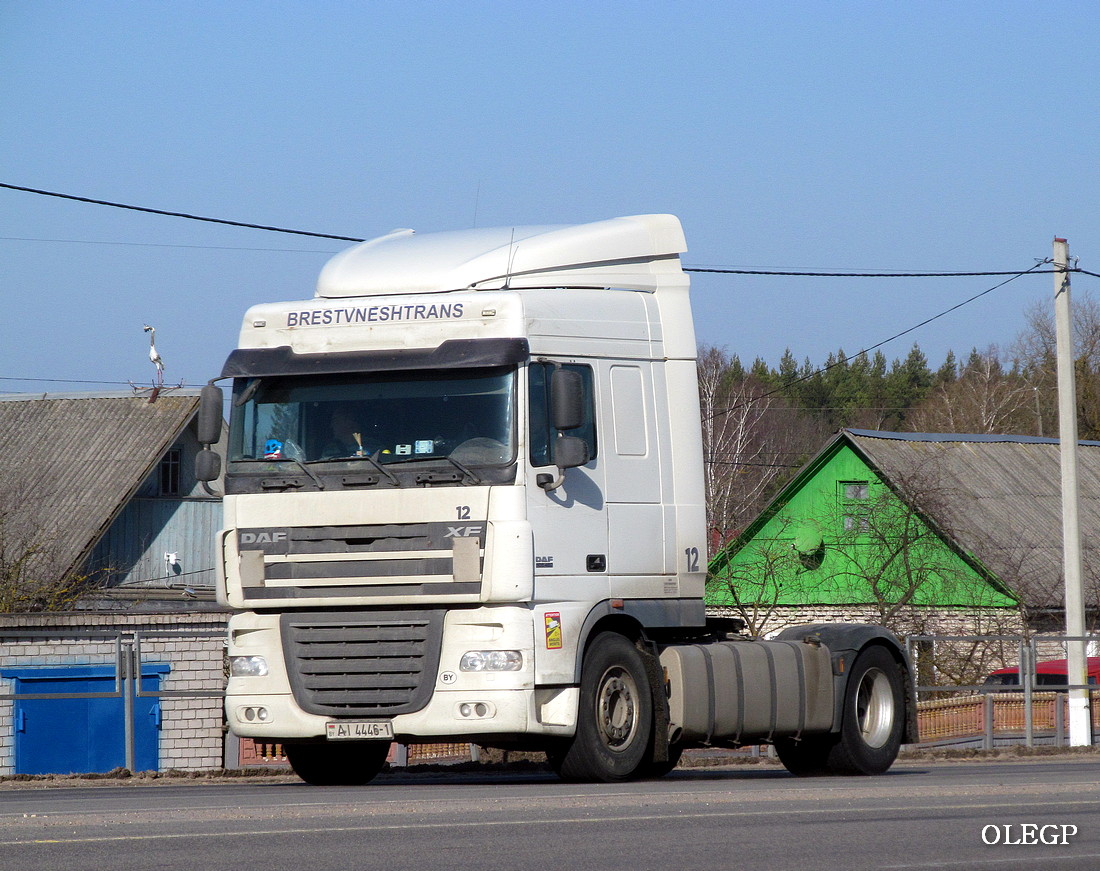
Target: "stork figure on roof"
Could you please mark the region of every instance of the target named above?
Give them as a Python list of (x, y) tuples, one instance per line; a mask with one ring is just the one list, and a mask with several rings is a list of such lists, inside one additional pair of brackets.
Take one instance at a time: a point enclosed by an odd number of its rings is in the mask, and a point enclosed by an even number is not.
[(185, 385), (181, 380), (178, 385), (165, 387), (164, 382), (164, 372), (165, 366), (163, 360), (155, 346), (155, 327), (145, 324), (142, 329), (149, 334), (149, 348), (148, 357), (155, 367), (156, 371), (156, 377), (151, 387), (139, 387), (131, 381), (130, 385), (136, 395), (149, 394), (149, 402), (154, 403), (161, 392), (179, 389)]
[(149, 358), (156, 368), (157, 376), (156, 386), (158, 389), (163, 387), (163, 379), (164, 363), (159, 353), (155, 347), (155, 328), (147, 324), (143, 326), (143, 331), (150, 333), (150, 343)]

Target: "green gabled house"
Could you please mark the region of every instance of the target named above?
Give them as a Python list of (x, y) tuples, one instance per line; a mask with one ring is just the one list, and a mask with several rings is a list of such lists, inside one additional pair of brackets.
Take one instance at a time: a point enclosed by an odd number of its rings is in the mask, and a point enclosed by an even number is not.
[[(1019, 436), (894, 433), (850, 429), (839, 432), (785, 487), (741, 535), (711, 558), (706, 599), (709, 613), (742, 618), (754, 634), (767, 634), (790, 624), (824, 619), (880, 621), (903, 633), (984, 633), (1056, 628), (1063, 619), (1059, 440)], [(1100, 442), (1080, 442), (1079, 461), (1087, 610), (1096, 618), (1100, 596)]]

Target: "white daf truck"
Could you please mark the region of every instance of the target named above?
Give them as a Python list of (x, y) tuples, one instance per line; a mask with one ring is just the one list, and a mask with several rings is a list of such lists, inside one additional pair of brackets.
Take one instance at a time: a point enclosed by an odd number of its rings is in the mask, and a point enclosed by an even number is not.
[[(888, 630), (868, 625), (801, 625), (772, 640), (741, 638), (705, 617), (706, 536), (695, 338), (681, 253), (687, 249), (679, 220), (669, 215), (638, 215), (576, 226), (511, 227), (418, 235), (406, 229), (350, 248), (325, 265), (312, 300), (251, 307), (220, 378), (232, 380), (218, 600), (231, 607), (226, 714), (233, 733), (283, 745), (296, 774), (314, 784), (366, 783), (382, 768), (391, 742), (457, 741), (543, 752), (565, 779), (615, 781), (667, 773), (686, 746), (770, 743), (794, 773), (882, 773), (916, 732), (909, 672), (904, 652)], [(222, 427), (222, 390), (210, 382), (200, 409), (201, 441), (215, 443)], [(199, 478), (212, 481), (221, 471), (219, 458), (208, 450), (198, 455)]]

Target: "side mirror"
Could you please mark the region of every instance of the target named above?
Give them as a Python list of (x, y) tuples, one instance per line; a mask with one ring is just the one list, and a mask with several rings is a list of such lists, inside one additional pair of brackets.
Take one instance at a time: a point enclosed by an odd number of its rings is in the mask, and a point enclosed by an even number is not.
[(590, 459), (588, 444), (585, 440), (574, 436), (561, 436), (554, 442), (553, 451), (553, 459), (558, 468), (558, 473), (556, 479), (553, 474), (545, 473), (539, 474), (536, 479), (538, 486), (548, 492), (556, 489), (564, 483), (566, 469), (586, 465)]
[(217, 443), (221, 439), (223, 419), (222, 415), (223, 401), (223, 391), (218, 387), (208, 383), (200, 392), (200, 398), (197, 423), (197, 433), (198, 441), (205, 446)]
[(551, 402), (552, 424), (558, 430), (576, 429), (584, 423), (584, 397), (583, 382), (580, 372), (557, 368), (552, 372), (551, 385)]
[(590, 460), (588, 445), (585, 440), (574, 436), (561, 436), (554, 442), (554, 462), (560, 469), (567, 469), (586, 465)]
[(195, 454), (195, 481), (216, 481), (221, 473), (221, 457), (207, 447)]
[(219, 455), (208, 448), (205, 448), (196, 454), (195, 463), (195, 475), (197, 480), (203, 482), (210, 482), (217, 479), (221, 470), (221, 459)]

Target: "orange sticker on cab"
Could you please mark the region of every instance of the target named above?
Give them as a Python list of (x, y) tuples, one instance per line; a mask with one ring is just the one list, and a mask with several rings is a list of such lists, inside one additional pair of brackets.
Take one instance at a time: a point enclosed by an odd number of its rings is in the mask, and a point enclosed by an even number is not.
[(545, 625), (546, 645), (547, 649), (562, 649), (562, 632), (559, 612), (547, 612), (544, 616)]

